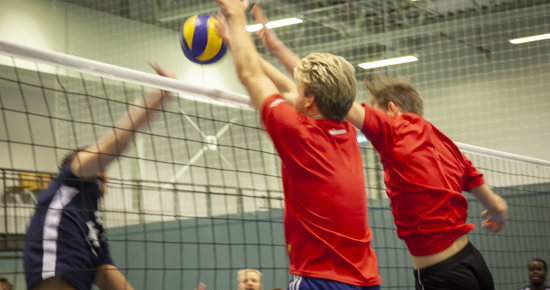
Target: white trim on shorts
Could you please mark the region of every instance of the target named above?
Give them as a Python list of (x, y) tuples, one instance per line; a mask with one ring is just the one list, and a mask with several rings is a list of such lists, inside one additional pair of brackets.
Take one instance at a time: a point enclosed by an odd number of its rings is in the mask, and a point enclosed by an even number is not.
[(300, 285), (303, 279), (303, 277), (298, 275), (292, 275), (292, 279), (289, 285), (289, 286), (288, 290), (298, 290), (300, 289)]
[(416, 269), (417, 273), (417, 276), (418, 282), (422, 290), (424, 290), (424, 286), (421, 280), (420, 275), (421, 271), (420, 273), (420, 269)]

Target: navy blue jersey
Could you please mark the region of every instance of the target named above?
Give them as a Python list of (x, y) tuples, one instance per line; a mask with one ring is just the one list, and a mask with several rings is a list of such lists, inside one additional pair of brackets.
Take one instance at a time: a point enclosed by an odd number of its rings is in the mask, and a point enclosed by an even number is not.
[(25, 274), (28, 289), (41, 280), (56, 276), (61, 277), (78, 289), (90, 289), (95, 279), (95, 272), (97, 267), (104, 264), (112, 264), (100, 214), (98, 210), (98, 200), (100, 196), (99, 186), (96, 179), (78, 179), (70, 170), (70, 165), (61, 170), (60, 175), (52, 181), (47, 189), (40, 194), (35, 212), (25, 236), (24, 259)]

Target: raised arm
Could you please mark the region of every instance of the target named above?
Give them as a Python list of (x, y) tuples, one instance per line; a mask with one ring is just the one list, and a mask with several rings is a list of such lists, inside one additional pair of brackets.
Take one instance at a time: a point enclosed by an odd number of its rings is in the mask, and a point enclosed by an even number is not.
[(279, 92), (273, 82), (264, 71), (261, 59), (251, 39), (249, 33), (244, 29), (247, 23), (245, 13), (245, 8), (248, 4), (248, 0), (242, 3), (238, 0), (216, 0), (222, 11), (228, 21), (229, 33), (231, 40), (231, 50), (235, 66), (240, 82), (244, 85), (248, 92), (254, 106), (260, 111), (265, 100), (270, 96)]
[(486, 209), (482, 212), (481, 217), (488, 218), (482, 222), (482, 226), (485, 227), (492, 232), (498, 232), (502, 230), (507, 220), (508, 216), (508, 206), (506, 201), (501, 197), (492, 191), (492, 190), (487, 184), (483, 184), (476, 187), (471, 188), (470, 192)]
[(346, 120), (350, 122), (357, 128), (360, 130), (362, 130), (364, 122), (365, 116), (365, 109), (362, 105), (357, 102), (354, 102), (346, 117)]
[(134, 288), (130, 284), (124, 275), (120, 272), (118, 268), (113, 265), (106, 264), (98, 267), (96, 271), (96, 279), (95, 283), (100, 289), (105, 290), (133, 290)]
[[(294, 69), (300, 61), (300, 57), (295, 53), (281, 41), (273, 30), (266, 27), (268, 20), (259, 1), (257, 1), (251, 10), (251, 13), (254, 17), (257, 23), (261, 24), (265, 27), (255, 33), (261, 39), (264, 46), (274, 54), (277, 58), (285, 67), (288, 72), (292, 75)], [(363, 126), (365, 115), (365, 110), (359, 103), (355, 102), (350, 110), (346, 119), (353, 124), (359, 129), (361, 130)]]
[(264, 59), (260, 57), (263, 69), (266, 74), (272, 81), (275, 85), (281, 94), (289, 103), (294, 104), (298, 93), (296, 84), (293, 79), (291, 79), (284, 74), (271, 64)]
[[(155, 109), (159, 108), (163, 100), (167, 97), (168, 93), (164, 91), (157, 90), (145, 94), (134, 103), (122, 117), (117, 121), (116, 125), (93, 144), (78, 152), (71, 162), (71, 171), (77, 176), (83, 178), (90, 178), (94, 177), (99, 173), (105, 170), (109, 163), (115, 159), (127, 148), (133, 137), (136, 130), (146, 122), (153, 113)], [(175, 78), (173, 74), (161, 68), (155, 64), (151, 64), (158, 74), (163, 76)]]
[[(297, 87), (293, 79), (290, 78), (264, 59), (259, 55), (258, 56), (260, 59), (264, 73), (268, 76), (275, 85), (279, 91), (283, 96), (295, 96), (297, 93)], [(222, 38), (224, 43), (229, 50), (231, 50), (231, 37), (227, 23), (225, 17), (219, 12), (215, 15), (216, 21), (216, 29)]]
[(255, 3), (255, 4), (251, 10), (251, 14), (255, 17), (256, 23), (262, 24), (263, 28), (255, 33), (261, 39), (264, 46), (272, 52), (285, 67), (288, 72), (293, 76), (294, 66), (295, 68), (302, 59), (296, 54), (281, 41), (273, 30), (266, 27), (268, 20), (259, 1)]

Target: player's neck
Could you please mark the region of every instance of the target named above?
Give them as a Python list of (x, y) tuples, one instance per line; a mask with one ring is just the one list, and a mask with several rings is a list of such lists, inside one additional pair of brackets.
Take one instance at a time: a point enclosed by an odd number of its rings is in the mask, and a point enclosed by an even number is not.
[(313, 106), (306, 111), (305, 115), (310, 118), (315, 119), (326, 119), (326, 117), (318, 110), (316, 106)]

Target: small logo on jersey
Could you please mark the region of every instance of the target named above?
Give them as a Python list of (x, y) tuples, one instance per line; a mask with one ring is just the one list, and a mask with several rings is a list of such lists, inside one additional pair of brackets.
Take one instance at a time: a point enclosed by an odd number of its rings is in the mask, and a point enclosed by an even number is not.
[(88, 231), (87, 240), (90, 246), (91, 246), (91, 250), (95, 256), (99, 256), (98, 255), (94, 248), (99, 248), (100, 246), (99, 240), (98, 237), (98, 231), (95, 226), (95, 223), (92, 221), (87, 221)]
[(268, 106), (271, 108), (272, 108), (278, 105), (282, 102), (284, 102), (284, 100), (280, 99), (274, 101)]
[(337, 135), (346, 134), (347, 132), (347, 130), (345, 129), (338, 129), (332, 128), (334, 129), (330, 129), (329, 132), (332, 135)]

